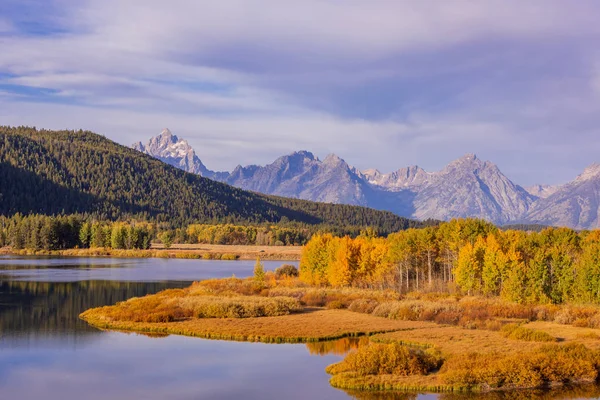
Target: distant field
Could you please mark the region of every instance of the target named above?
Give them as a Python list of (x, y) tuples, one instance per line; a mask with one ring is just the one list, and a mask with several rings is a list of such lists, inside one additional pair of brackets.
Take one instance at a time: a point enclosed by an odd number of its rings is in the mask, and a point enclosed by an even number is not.
[(90, 257), (118, 257), (147, 258), (151, 257), (164, 258), (212, 259), (231, 260), (253, 260), (259, 257), (262, 260), (296, 261), (300, 259), (302, 246), (255, 246), (233, 245), (189, 244), (176, 244), (166, 250), (163, 245), (154, 245), (148, 250), (127, 250), (103, 248), (57, 250), (46, 251), (25, 249), (21, 250), (14, 250), (8, 247), (0, 248), (0, 255), (48, 255)]
[[(302, 246), (266, 246), (232, 245), (196, 244), (173, 244), (168, 252), (185, 251), (186, 253), (209, 254), (231, 254), (238, 255), (240, 259), (255, 259), (259, 257), (266, 260), (299, 260), (301, 254)], [(150, 249), (161, 250), (165, 250), (163, 244), (153, 244)]]

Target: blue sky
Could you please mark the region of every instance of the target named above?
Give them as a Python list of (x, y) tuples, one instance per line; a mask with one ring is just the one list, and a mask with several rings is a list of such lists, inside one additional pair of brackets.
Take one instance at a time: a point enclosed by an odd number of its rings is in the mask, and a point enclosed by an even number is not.
[(415, 164), (434, 171), (467, 152), (494, 162), (518, 184), (561, 183), (574, 178), (586, 165), (600, 161), (600, 51), (597, 45), (600, 38), (600, 5), (597, 1), (511, 0), (462, 1), (306, 0), (302, 1), (262, 0), (181, 1), (129, 0), (3, 0), (0, 5), (0, 123), (51, 128), (90, 129), (126, 145), (159, 133), (165, 127), (190, 142), (209, 169), (230, 170), (238, 164), (265, 163), (295, 150), (307, 149), (322, 157), (333, 151), (358, 169), (377, 168), (384, 172)]

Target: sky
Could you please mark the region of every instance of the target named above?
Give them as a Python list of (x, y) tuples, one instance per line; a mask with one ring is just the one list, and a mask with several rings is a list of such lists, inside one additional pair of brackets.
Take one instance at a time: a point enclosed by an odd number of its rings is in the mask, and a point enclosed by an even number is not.
[(374, 168), (386, 173), (412, 164), (433, 171), (468, 152), (496, 163), (509, 178), (521, 185), (562, 183), (574, 178), (589, 164), (600, 161), (600, 32), (598, 0), (527, 0), (444, 1), (440, 0), (218, 0), (1, 0), (0, 5), (0, 124), (55, 129), (88, 129), (126, 145), (159, 134), (165, 126), (192, 145), (206, 166), (214, 170), (232, 170), (237, 164), (265, 164), (296, 150), (308, 150), (322, 158), (333, 152), (359, 169)]

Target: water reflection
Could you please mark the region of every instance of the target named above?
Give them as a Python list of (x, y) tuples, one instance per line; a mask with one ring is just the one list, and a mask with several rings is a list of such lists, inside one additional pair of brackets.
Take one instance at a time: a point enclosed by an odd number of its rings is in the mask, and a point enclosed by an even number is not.
[(79, 314), (90, 308), (111, 304), (131, 298), (157, 292), (169, 288), (178, 288), (189, 286), (189, 282), (170, 281), (166, 282), (145, 282), (91, 281), (65, 282), (4, 281), (0, 281), (0, 336), (3, 340), (10, 336), (58, 336), (97, 333), (97, 330), (78, 318)]
[(368, 337), (364, 337), (354, 338), (348, 337), (332, 341), (314, 342), (305, 343), (310, 355), (335, 355), (342, 356), (346, 355), (349, 351), (357, 349), (361, 346), (369, 343)]
[(438, 397), (442, 400), (556, 400), (579, 399), (596, 399), (600, 397), (600, 386), (592, 384), (590, 385), (584, 385), (576, 387), (571, 387), (555, 388), (551, 390), (532, 390), (510, 391), (501, 391), (482, 394), (443, 394)]
[[(251, 276), (255, 262), (246, 260), (236, 261), (205, 260), (169, 259), (117, 259), (95, 258), (30, 258), (4, 259), (0, 260), (0, 281), (10, 280), (58, 282), (69, 282), (93, 280), (106, 280), (115, 281), (138, 282), (190, 281), (205, 279), (229, 277), (233, 275), (244, 277)], [(263, 261), (266, 270), (273, 270), (280, 266), (283, 262), (271, 261)]]
[(428, 399), (451, 400), (560, 400), (583, 399), (596, 399), (600, 398), (600, 386), (592, 384), (578, 387), (573, 387), (555, 388), (551, 390), (532, 390), (510, 391), (500, 391), (485, 393), (453, 394), (454, 393), (438, 394), (423, 394), (399, 392), (390, 391), (386, 392), (352, 391), (345, 391), (352, 398), (358, 400), (413, 400), (417, 399), (422, 400)]

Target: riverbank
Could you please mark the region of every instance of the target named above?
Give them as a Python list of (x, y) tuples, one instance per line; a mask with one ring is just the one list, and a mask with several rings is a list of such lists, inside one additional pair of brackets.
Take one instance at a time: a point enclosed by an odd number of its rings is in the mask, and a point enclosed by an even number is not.
[(101, 248), (54, 250), (36, 250), (26, 249), (16, 250), (6, 247), (0, 249), (0, 255), (35, 256), (94, 257), (137, 258), (166, 258), (224, 260), (254, 260), (258, 257), (262, 260), (283, 261), (296, 261), (300, 259), (302, 246), (254, 246), (198, 244), (193, 245), (183, 244), (177, 244), (168, 249), (159, 244), (153, 246), (147, 250), (132, 249), (132, 250)]

